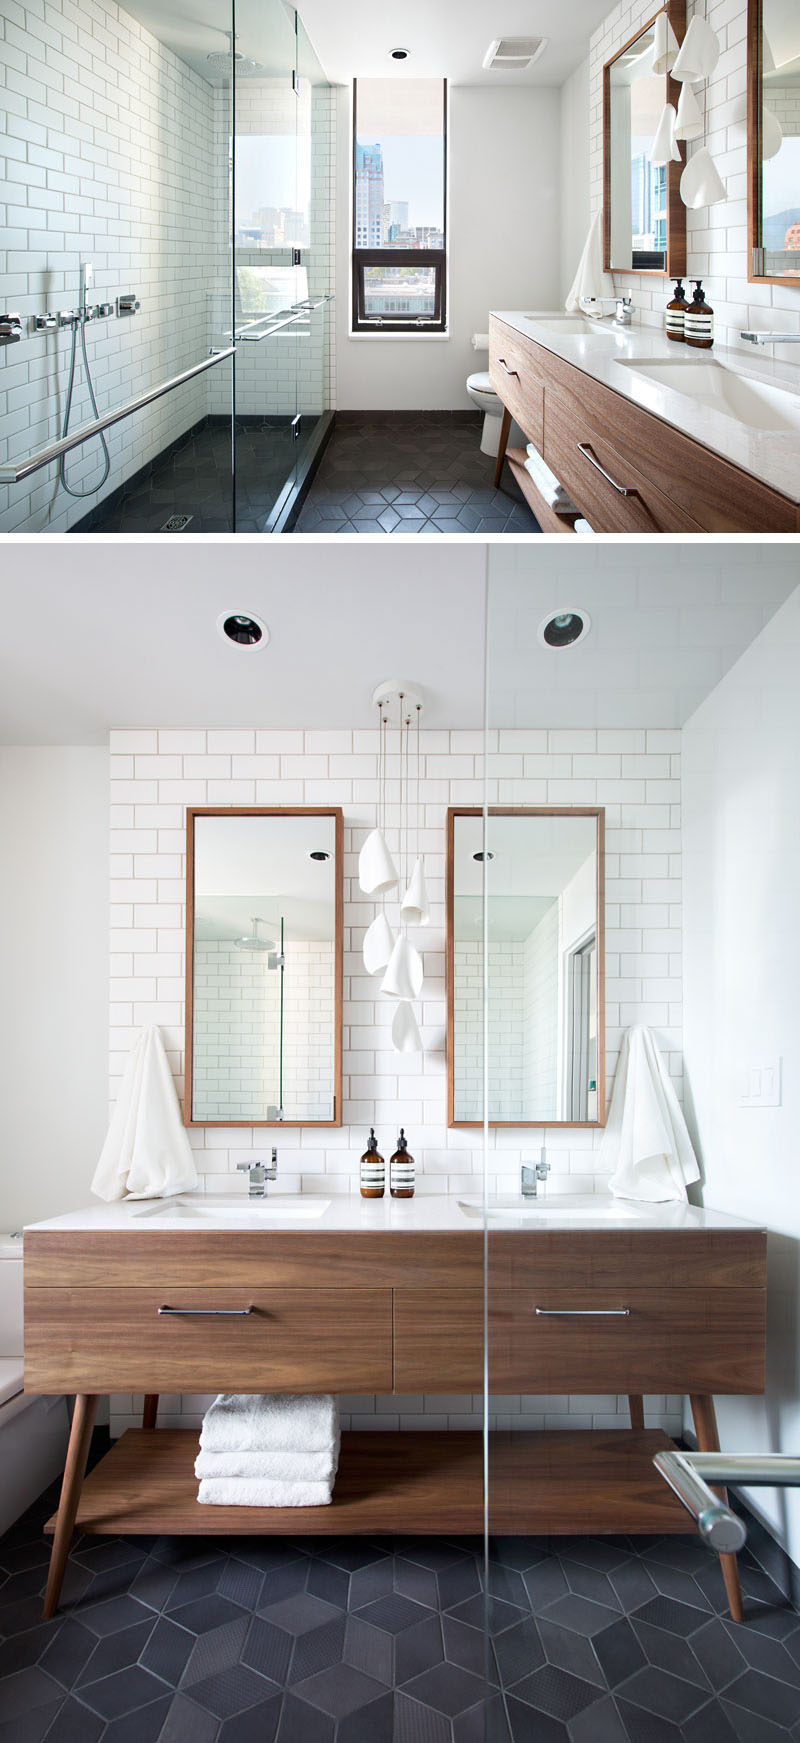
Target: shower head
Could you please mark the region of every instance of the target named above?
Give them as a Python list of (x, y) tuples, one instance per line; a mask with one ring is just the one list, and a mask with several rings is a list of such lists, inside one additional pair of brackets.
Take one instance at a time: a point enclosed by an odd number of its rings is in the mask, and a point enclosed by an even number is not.
[(259, 916), (254, 916), (251, 920), (252, 931), (250, 935), (239, 936), (235, 941), (236, 949), (261, 952), (268, 951), (274, 951), (276, 947), (276, 941), (262, 938), (257, 929), (263, 923)]
[(264, 73), (265, 69), (252, 59), (234, 46), (236, 39), (229, 36), (229, 47), (225, 50), (209, 52), (206, 57), (207, 64), (215, 71), (223, 73), (229, 72), (233, 60), (237, 76), (252, 76)]

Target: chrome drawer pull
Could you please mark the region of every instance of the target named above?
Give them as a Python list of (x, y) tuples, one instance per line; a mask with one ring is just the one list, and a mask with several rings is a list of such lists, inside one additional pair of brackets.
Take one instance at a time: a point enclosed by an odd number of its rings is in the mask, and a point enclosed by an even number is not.
[(164, 1305), (157, 1308), (157, 1316), (168, 1315), (172, 1316), (197, 1317), (245, 1317), (251, 1315), (256, 1310), (251, 1305), (243, 1309), (230, 1310), (218, 1309), (197, 1309), (190, 1307), (172, 1307)]
[(587, 1309), (581, 1310), (544, 1309), (537, 1306), (534, 1310), (536, 1317), (629, 1317), (631, 1310), (626, 1307), (610, 1310)]
[(517, 371), (510, 368), (504, 358), (500, 357), (497, 360), (509, 376), (519, 379), (519, 375)]
[(640, 493), (637, 489), (623, 486), (616, 482), (602, 466), (594, 454), (590, 444), (579, 442), (577, 446), (579, 451), (612, 487), (616, 492), (624, 497), (639, 497)]

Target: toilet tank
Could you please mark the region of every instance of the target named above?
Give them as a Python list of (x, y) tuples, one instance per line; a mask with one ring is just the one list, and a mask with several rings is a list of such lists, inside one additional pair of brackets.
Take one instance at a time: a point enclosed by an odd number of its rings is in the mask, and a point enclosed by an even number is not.
[(0, 1357), (22, 1355), (23, 1346), (23, 1244), (21, 1235), (0, 1233)]

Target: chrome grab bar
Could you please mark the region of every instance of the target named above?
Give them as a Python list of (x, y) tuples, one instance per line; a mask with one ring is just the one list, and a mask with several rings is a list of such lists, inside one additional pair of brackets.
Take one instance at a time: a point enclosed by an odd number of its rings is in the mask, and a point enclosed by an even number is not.
[(626, 1307), (604, 1310), (594, 1309), (578, 1310), (556, 1309), (547, 1309), (536, 1306), (534, 1312), (536, 1317), (626, 1317), (630, 1316), (631, 1310)]
[(113, 411), (105, 413), (88, 425), (84, 425), (72, 434), (56, 441), (21, 463), (0, 463), (0, 483), (18, 483), (78, 446), (224, 360), (235, 355), (235, 344), (222, 350), (216, 352), (174, 377), (147, 391)]
[(707, 1486), (712, 1483), (775, 1487), (800, 1485), (800, 1458), (789, 1455), (733, 1455), (716, 1452), (685, 1452), (675, 1449), (657, 1453), (652, 1462), (697, 1524), (701, 1536), (718, 1554), (739, 1550), (745, 1543), (747, 1534), (744, 1522)]
[(207, 1317), (247, 1317), (256, 1311), (252, 1305), (242, 1309), (198, 1309), (190, 1307), (173, 1307), (164, 1305), (157, 1308), (157, 1316)]

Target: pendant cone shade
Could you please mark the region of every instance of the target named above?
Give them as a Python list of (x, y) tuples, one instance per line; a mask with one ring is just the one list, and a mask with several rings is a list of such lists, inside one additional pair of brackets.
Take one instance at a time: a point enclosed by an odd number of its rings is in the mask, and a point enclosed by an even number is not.
[(706, 21), (698, 16), (693, 16), (671, 71), (674, 79), (693, 83), (709, 78), (716, 68), (720, 53), (720, 44), (716, 33)]
[(672, 105), (667, 104), (663, 108), (650, 154), (650, 161), (655, 165), (662, 165), (672, 161), (680, 161), (680, 154), (675, 138), (676, 111)]
[(726, 189), (707, 147), (703, 147), (691, 157), (682, 174), (679, 186), (680, 196), (687, 208), (694, 209), (718, 203), (726, 199)]
[(420, 855), (415, 862), (406, 892), (401, 905), (403, 914), (409, 924), (423, 926), (429, 924), (430, 912), (425, 879), (423, 860)]
[(364, 964), (369, 974), (374, 974), (387, 966), (394, 948), (395, 938), (385, 913), (381, 911), (371, 923), (365, 935), (362, 952)]
[(652, 72), (656, 75), (667, 73), (672, 67), (679, 51), (679, 47), (675, 33), (665, 11), (661, 11), (655, 20)]
[(422, 958), (418, 952), (402, 934), (396, 942), (381, 985), (381, 990), (384, 994), (403, 1000), (415, 999), (419, 996), (423, 981), (423, 969)]
[(423, 1053), (423, 1043), (413, 1010), (407, 1001), (402, 1000), (397, 1005), (392, 1024), (392, 1040), (394, 1049), (401, 1053)]
[(681, 89), (674, 132), (674, 139), (690, 141), (701, 137), (704, 131), (704, 121), (702, 112), (692, 87), (688, 82), (683, 82)]
[(359, 886), (364, 894), (378, 894), (388, 890), (398, 883), (398, 874), (393, 860), (388, 848), (382, 831), (376, 827), (370, 833), (362, 847), (359, 856)]

